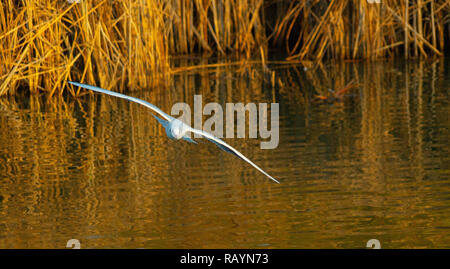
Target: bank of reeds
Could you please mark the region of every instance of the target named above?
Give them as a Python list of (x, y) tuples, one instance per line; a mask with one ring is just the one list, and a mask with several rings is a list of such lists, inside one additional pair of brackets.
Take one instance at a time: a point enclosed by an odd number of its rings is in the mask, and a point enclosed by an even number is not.
[(170, 83), (170, 74), (183, 68), (175, 69), (171, 61), (172, 56), (199, 53), (221, 56), (231, 55), (244, 58), (259, 57), (263, 63), (268, 60), (269, 49), (277, 50), (287, 55), (287, 60), (310, 60), (319, 61), (325, 58), (342, 59), (374, 59), (401, 55), (405, 57), (426, 57), (443, 54), (446, 40), (450, 37), (450, 0), (400, 0), (384, 1), (380, 4), (373, 4), (360, 0), (309, 0), (301, 1), (249, 0), (194, 0), (190, 1), (162, 0), (144, 1), (140, 0), (92, 1), (81, 0), (78, 4), (60, 0), (29, 0), (17, 1), (8, 0), (0, 2), (0, 95), (12, 93), (21, 86), (27, 86), (31, 92), (45, 92), (51, 96), (67, 90), (73, 95), (79, 95), (75, 88), (67, 87), (65, 80), (70, 79), (117, 90), (128, 88), (137, 89)]

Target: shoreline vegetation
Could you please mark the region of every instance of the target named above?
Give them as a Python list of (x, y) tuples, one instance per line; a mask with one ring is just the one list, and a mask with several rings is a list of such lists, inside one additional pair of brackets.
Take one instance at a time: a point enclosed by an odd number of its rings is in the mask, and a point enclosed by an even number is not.
[[(140, 1), (136, 0), (94, 1), (81, 0), (80, 2), (56, 0), (29, 0), (17, 1), (8, 0), (0, 2), (0, 96), (14, 93), (19, 87), (26, 87), (31, 93), (44, 92), (49, 96), (60, 95), (67, 90), (72, 97), (80, 95), (79, 89), (68, 87), (66, 80), (77, 81), (119, 91), (129, 88), (140, 89), (169, 84), (173, 74), (221, 65), (221, 63), (200, 65), (174, 66), (173, 59), (182, 56), (197, 55), (237, 59), (231, 64), (240, 66), (256, 60), (265, 67), (269, 64), (292, 63), (309, 64), (331, 59), (342, 60), (370, 60), (400, 57), (408, 59), (443, 56), (450, 40), (450, 0), (381, 0), (382, 4), (375, 4), (360, 0), (307, 0), (303, 1), (265, 0), (195, 0), (189, 1), (167, 0)], [(285, 54), (284, 61), (270, 61), (272, 53)]]

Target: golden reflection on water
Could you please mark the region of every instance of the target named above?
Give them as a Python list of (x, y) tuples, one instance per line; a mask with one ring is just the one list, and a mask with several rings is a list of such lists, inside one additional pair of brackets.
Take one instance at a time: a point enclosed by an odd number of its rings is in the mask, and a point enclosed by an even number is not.
[[(280, 144), (275, 150), (260, 150), (260, 139), (226, 139), (233, 146), (283, 183), (275, 184), (244, 162), (206, 142), (197, 145), (169, 140), (145, 107), (112, 97), (96, 95), (86, 95), (76, 100), (59, 97), (48, 101), (42, 96), (0, 98), (0, 248), (64, 248), (68, 239), (75, 238), (81, 241), (81, 248), (364, 248), (368, 239), (377, 238), (384, 248), (450, 248), (449, 187), (450, 164), (449, 129), (449, 64), (441, 60), (436, 62), (351, 64), (329, 65), (306, 70), (299, 66), (273, 67), (275, 80), (258, 68), (224, 66), (213, 69), (176, 75), (170, 87), (129, 94), (156, 104), (168, 113), (176, 102), (185, 102), (192, 106), (194, 93), (203, 95), (203, 103), (216, 102), (224, 106), (228, 102), (280, 103)], [(315, 95), (330, 95), (329, 89), (340, 89), (353, 79), (360, 85), (341, 99), (324, 102), (316, 100)]]

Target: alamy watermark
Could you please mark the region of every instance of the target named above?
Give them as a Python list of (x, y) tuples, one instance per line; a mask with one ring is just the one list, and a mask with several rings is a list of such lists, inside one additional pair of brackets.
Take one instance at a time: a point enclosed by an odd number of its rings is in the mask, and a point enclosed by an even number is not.
[(371, 239), (369, 240), (368, 240), (366, 244), (366, 248), (375, 249), (381, 249), (381, 244), (379, 240), (377, 239)]
[(71, 239), (69, 240), (68, 240), (66, 244), (66, 248), (76, 249), (80, 249), (81, 247), (80, 241), (77, 239)]
[[(225, 114), (223, 107), (217, 103), (208, 103), (203, 107), (202, 95), (194, 95), (194, 118), (193, 127), (191, 124), (191, 108), (188, 104), (181, 102), (173, 105), (171, 111), (171, 115), (175, 117), (192, 127), (210, 133), (219, 138), (235, 138), (235, 126), (236, 128), (236, 138), (246, 138), (246, 124), (248, 127), (248, 138), (259, 138), (268, 140), (260, 143), (260, 149), (273, 149), (277, 147), (279, 143), (279, 103), (270, 103), (270, 127), (268, 127), (269, 119), (269, 111), (268, 113), (269, 104), (265, 103), (249, 103), (245, 105), (242, 103), (226, 103), (225, 108)], [(210, 116), (204, 123), (202, 121), (203, 115)], [(201, 138), (196, 133), (193, 138)], [(245, 117), (248, 113), (248, 125)]]

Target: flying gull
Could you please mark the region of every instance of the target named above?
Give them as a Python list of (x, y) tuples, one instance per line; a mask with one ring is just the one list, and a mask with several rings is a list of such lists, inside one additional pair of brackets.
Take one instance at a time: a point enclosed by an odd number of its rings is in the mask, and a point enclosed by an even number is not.
[(215, 144), (221, 149), (236, 156), (245, 161), (262, 173), (277, 183), (281, 183), (280, 182), (268, 174), (238, 151), (220, 139), (207, 132), (192, 128), (183, 122), (167, 114), (154, 105), (140, 99), (104, 89), (95, 86), (74, 82), (68, 81), (70, 84), (90, 90), (128, 100), (142, 105), (147, 107), (158, 114), (160, 117), (157, 116), (151, 113), (165, 129), (167, 136), (171, 139), (177, 140), (182, 139), (188, 141), (188, 142), (197, 144), (194, 140), (189, 137), (188, 133), (194, 133), (202, 136)]

